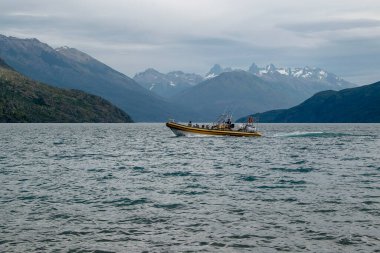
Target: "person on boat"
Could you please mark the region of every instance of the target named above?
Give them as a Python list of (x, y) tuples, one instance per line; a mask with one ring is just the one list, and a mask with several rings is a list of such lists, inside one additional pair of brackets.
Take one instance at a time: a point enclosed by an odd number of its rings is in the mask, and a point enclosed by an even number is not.
[(231, 124), (232, 126), (231, 120), (229, 117), (226, 122), (228, 130), (229, 129), (231, 129)]

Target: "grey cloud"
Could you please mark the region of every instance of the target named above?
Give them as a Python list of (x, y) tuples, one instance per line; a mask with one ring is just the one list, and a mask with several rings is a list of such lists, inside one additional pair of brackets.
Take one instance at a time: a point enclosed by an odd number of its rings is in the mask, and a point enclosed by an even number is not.
[(291, 31), (296, 32), (305, 33), (309, 33), (329, 31), (345, 30), (361, 28), (365, 28), (380, 27), (380, 20), (372, 19), (357, 19), (353, 20), (335, 20), (315, 22), (307, 22), (307, 21), (300, 23), (292, 23), (276, 25), (280, 28)]
[(189, 38), (181, 40), (180, 41), (181, 43), (190, 45), (199, 46), (224, 46), (239, 45), (243, 43), (238, 40), (228, 39), (224, 38), (206, 37), (202, 37), (204, 38)]
[[(281, 66), (300, 66), (307, 65), (324, 67), (338, 75), (351, 77), (363, 84), (371, 78), (376, 81), (377, 68), (380, 49), (378, 32), (380, 31), (380, 2), (371, 0), (345, 0), (343, 4), (332, 0), (308, 1), (291, 0), (287, 1), (269, 1), (249, 0), (236, 2), (229, 0), (201, 0), (195, 1), (113, 0), (105, 2), (100, 0), (67, 1), (35, 0), (19, 0), (15, 1), (0, 1), (0, 32), (6, 35), (27, 38), (33, 37), (53, 46), (69, 45), (90, 54), (122, 72), (131, 75), (149, 67), (154, 67), (165, 72), (176, 69), (192, 72), (205, 73), (212, 64), (216, 63), (237, 68), (247, 68), (253, 61), (260, 65), (271, 63)], [(319, 19), (323, 13), (326, 21), (316, 22), (309, 21)], [(335, 17), (347, 17), (339, 20)], [(288, 22), (280, 24), (284, 19)]]

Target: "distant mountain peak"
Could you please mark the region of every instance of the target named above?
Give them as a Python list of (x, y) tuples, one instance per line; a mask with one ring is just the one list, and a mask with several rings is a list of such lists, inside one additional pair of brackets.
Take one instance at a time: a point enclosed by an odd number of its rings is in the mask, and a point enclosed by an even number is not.
[[(50, 46), (45, 43), (41, 42), (37, 39), (35, 38), (31, 38), (21, 39), (16, 37), (10, 36), (9, 37), (0, 34), (0, 43), (3, 44), (13, 44), (14, 46), (24, 48), (27, 52), (29, 46), (33, 46), (35, 50), (46, 51), (51, 51), (53, 50)], [(0, 50), (1, 52), (1, 48), (0, 46)]]
[(149, 77), (153, 76), (153, 78), (157, 79), (157, 76), (163, 76), (164, 74), (153, 68), (147, 68), (147, 69), (141, 72), (135, 74), (134, 79), (137, 78), (141, 77), (145, 77), (149, 76)]
[(259, 67), (254, 63), (253, 62), (249, 68), (248, 72), (250, 72), (254, 74), (258, 74), (259, 72)]
[(223, 67), (222, 69), (221, 65), (217, 64), (213, 64), (215, 65), (209, 70), (209, 73), (213, 73), (217, 75), (221, 74), (223, 71)]
[(144, 71), (146, 72), (159, 72), (159, 71), (153, 68), (149, 68)]
[(214, 64), (214, 65), (205, 76), (205, 79), (210, 79), (219, 75), (222, 73), (227, 72), (231, 72), (232, 70), (232, 68), (230, 67), (225, 67), (227, 68), (220, 67), (222, 66), (218, 64)]
[(158, 71), (152, 68), (149, 68), (144, 71), (136, 74), (133, 78), (138, 83), (145, 88), (153, 92), (162, 97), (168, 98), (177, 93), (182, 91), (203, 81), (203, 77), (192, 73), (185, 73), (182, 71), (172, 71), (165, 74)]
[(267, 72), (273, 72), (277, 70), (277, 68), (273, 65), (275, 64), (270, 63), (272, 64), (267, 65), (266, 68)]

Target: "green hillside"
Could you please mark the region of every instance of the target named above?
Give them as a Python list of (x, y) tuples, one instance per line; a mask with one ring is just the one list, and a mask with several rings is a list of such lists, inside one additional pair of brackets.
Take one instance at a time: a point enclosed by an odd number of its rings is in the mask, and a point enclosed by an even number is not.
[[(339, 91), (324, 91), (316, 94), (299, 105), (286, 110), (275, 110), (262, 113), (254, 114), (254, 116), (259, 118), (260, 122), (271, 122), (278, 123), (282, 122), (287, 123), (380, 123), (380, 82), (355, 88), (346, 89)], [(247, 116), (238, 120), (240, 122), (246, 121)]]
[(131, 118), (124, 112), (107, 101), (99, 97), (75, 90), (68, 90), (56, 88), (51, 86), (34, 81), (14, 71), (0, 58), (0, 122), (132, 122)]

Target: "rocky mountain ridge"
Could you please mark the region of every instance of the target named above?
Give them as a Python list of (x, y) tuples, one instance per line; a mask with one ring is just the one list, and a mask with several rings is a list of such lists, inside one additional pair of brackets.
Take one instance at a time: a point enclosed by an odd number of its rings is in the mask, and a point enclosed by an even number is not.
[[(272, 64), (270, 64), (265, 67), (259, 67), (254, 63), (248, 68), (247, 72), (248, 72), (268, 82), (274, 82), (282, 85), (291, 86), (303, 92), (308, 89), (304, 98), (316, 92), (327, 89), (339, 90), (345, 88), (355, 87), (356, 85), (344, 80), (336, 75), (320, 68), (303, 67), (299, 68), (278, 68)], [(181, 71), (175, 71), (165, 74), (161, 73), (156, 70), (151, 68), (139, 73), (134, 76), (134, 80), (144, 87), (160, 96), (167, 98), (170, 98), (202, 82), (216, 77), (223, 73), (238, 71), (246, 71), (240, 69), (233, 69), (230, 67), (223, 67), (216, 63), (204, 76), (185, 73)]]
[(95, 95), (103, 97), (130, 114), (134, 120), (142, 122), (161, 122), (166, 121), (170, 118), (183, 119), (187, 119), (195, 115), (191, 110), (171, 103), (142, 87), (132, 79), (90, 56), (76, 49), (65, 47), (54, 49), (48, 45), (36, 39), (22, 39), (0, 35), (0, 57), (4, 59), (10, 66), (19, 72), (35, 80), (53, 85), (57, 87), (75, 89), (81, 90)]

